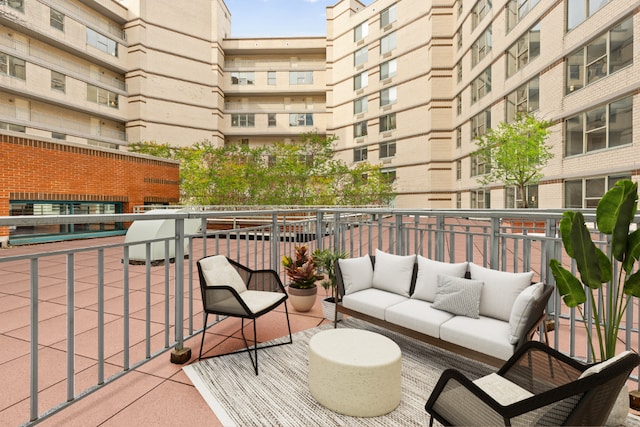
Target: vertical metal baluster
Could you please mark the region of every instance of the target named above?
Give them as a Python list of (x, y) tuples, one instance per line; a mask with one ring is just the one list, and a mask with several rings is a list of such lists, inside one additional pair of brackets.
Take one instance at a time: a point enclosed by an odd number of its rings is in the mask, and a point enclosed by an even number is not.
[(66, 288), (67, 296), (66, 300), (67, 308), (67, 401), (71, 401), (74, 399), (75, 389), (75, 364), (74, 366), (75, 358), (75, 297), (74, 284), (75, 280), (74, 267), (74, 253), (72, 253), (67, 255), (67, 284)]
[(31, 373), (30, 378), (30, 421), (35, 421), (38, 417), (38, 343), (39, 339), (38, 334), (39, 319), (38, 310), (38, 258), (32, 258), (30, 261), (30, 294), (31, 298), (30, 305), (30, 315), (31, 319), (30, 330), (30, 369)]

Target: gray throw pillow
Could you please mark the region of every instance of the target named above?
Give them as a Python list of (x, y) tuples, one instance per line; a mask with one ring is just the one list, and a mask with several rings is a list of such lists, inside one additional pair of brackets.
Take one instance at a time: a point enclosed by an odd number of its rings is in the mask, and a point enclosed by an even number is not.
[(457, 315), (461, 315), (472, 318), (479, 318), (480, 295), (482, 291), (483, 283), (484, 282), (439, 274), (435, 298), (432, 307)]

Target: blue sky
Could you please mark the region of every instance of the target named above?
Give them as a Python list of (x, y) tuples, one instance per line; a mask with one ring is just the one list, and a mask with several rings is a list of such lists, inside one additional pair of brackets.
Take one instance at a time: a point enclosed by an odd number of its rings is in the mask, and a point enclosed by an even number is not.
[[(326, 36), (326, 7), (336, 4), (339, 0), (224, 0), (231, 13), (231, 38), (257, 37)], [(362, 0), (365, 5), (371, 4), (375, 0)]]

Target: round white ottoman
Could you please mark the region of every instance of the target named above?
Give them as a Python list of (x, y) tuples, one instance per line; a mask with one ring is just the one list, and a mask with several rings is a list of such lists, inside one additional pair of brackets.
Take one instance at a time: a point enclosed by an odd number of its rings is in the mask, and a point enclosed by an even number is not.
[(309, 342), (309, 386), (312, 396), (322, 405), (338, 413), (359, 417), (370, 417), (383, 415), (393, 410), (399, 405), (401, 398), (401, 351), (397, 344), (385, 336), (369, 331), (355, 329), (342, 328), (325, 330), (312, 336)]

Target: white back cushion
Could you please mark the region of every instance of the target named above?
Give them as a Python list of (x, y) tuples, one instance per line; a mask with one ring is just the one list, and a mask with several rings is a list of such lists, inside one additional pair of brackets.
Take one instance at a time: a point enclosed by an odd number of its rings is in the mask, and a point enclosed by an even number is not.
[(410, 296), (411, 282), (416, 255), (402, 256), (390, 254), (376, 249), (376, 253), (375, 266), (373, 276), (373, 287), (382, 290), (391, 292), (408, 297)]
[(439, 274), (450, 276), (463, 278), (467, 270), (468, 266), (468, 262), (458, 263), (449, 263), (436, 261), (417, 255), (418, 270), (415, 289), (411, 297), (431, 302), (433, 303), (436, 293), (438, 278)]
[(599, 373), (604, 369), (616, 363), (621, 359), (631, 353), (628, 349), (627, 351), (622, 352), (611, 358), (605, 361), (603, 361), (592, 366), (587, 369), (581, 374), (579, 378), (582, 378)]
[(239, 294), (247, 290), (245, 282), (235, 268), (230, 264), (225, 256), (221, 255), (217, 255), (204, 258), (198, 261), (200, 265), (207, 284), (210, 286), (232, 286)]
[(484, 284), (480, 301), (480, 315), (490, 317), (509, 322), (512, 308), (517, 297), (530, 284), (533, 277), (533, 272), (519, 273), (504, 272), (483, 267), (469, 262), (469, 268), (471, 279), (482, 281)]
[(514, 303), (509, 321), (510, 329), (510, 344), (517, 344), (522, 334), (527, 332), (523, 330), (530, 317), (534, 302), (542, 296), (544, 284), (541, 281), (526, 288), (519, 294)]
[(373, 268), (370, 256), (365, 254), (365, 256), (338, 260), (345, 290), (345, 294), (349, 294), (372, 287)]

